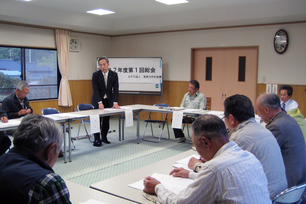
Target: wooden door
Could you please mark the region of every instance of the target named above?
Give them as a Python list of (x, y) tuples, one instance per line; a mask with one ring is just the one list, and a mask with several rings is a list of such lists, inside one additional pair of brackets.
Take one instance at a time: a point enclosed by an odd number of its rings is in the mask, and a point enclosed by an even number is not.
[(257, 69), (257, 63), (258, 47), (243, 47), (241, 48), (212, 48), (194, 49), (192, 52), (192, 79), (198, 80), (200, 84), (200, 91), (204, 93), (206, 97), (211, 97), (212, 106), (212, 110), (224, 110), (223, 103), (226, 97), (236, 94), (242, 94), (248, 96), (254, 104), (256, 99)]

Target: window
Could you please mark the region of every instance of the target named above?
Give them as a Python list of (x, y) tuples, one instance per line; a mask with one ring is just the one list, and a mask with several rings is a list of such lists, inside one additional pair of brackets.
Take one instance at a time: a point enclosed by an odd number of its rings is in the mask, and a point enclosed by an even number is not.
[(57, 62), (57, 51), (54, 49), (24, 48), (12, 47), (8, 47), (0, 46), (0, 102), (2, 102), (6, 97), (14, 92), (16, 88), (16, 84), (21, 80), (27, 81), (30, 86), (30, 91), (27, 97), (31, 100), (52, 99), (58, 99), (59, 74)]

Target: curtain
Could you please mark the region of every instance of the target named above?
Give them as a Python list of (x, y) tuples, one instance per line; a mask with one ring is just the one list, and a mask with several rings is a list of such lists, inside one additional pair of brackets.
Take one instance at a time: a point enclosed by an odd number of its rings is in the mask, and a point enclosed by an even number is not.
[(64, 106), (69, 107), (73, 105), (71, 95), (68, 79), (69, 63), (69, 53), (70, 35), (70, 31), (66, 30), (61, 30), (57, 29), (55, 30), (57, 53), (58, 51), (58, 63), (60, 72), (62, 77), (61, 78), (59, 90), (58, 105), (60, 106)]

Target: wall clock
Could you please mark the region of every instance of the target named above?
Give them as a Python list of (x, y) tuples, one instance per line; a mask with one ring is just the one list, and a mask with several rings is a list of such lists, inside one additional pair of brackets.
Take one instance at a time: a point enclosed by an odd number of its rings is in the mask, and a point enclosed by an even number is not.
[(72, 51), (80, 51), (80, 42), (79, 38), (77, 38), (71, 37), (70, 39), (70, 43), (69, 50)]
[(289, 39), (288, 35), (286, 31), (282, 29), (281, 29), (277, 31), (274, 37), (274, 47), (275, 51), (279, 54), (283, 54), (285, 51), (286, 53), (286, 51), (288, 47)]

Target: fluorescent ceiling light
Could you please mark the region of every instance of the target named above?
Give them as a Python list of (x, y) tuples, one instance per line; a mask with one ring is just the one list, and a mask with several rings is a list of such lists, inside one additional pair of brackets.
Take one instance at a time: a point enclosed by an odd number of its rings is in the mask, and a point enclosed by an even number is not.
[(169, 5), (180, 4), (185, 3), (189, 3), (189, 1), (187, 0), (155, 0), (158, 2), (163, 3)]
[(103, 9), (97, 9), (88, 11), (85, 12), (97, 15), (104, 15), (111, 14), (115, 13), (115, 12)]

